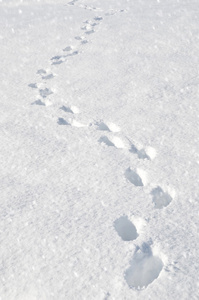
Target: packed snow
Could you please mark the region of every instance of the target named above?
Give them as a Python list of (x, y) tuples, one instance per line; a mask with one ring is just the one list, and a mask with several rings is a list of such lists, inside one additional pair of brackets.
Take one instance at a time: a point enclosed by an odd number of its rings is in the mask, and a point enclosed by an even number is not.
[(199, 238), (198, 234), (199, 222), (198, 200), (199, 190), (199, 103), (199, 0), (0, 0), (0, 53), (1, 57), (0, 90), (1, 115), (0, 120), (0, 246), (0, 300), (81, 300), (95, 299), (99, 300), (152, 299), (199, 299)]

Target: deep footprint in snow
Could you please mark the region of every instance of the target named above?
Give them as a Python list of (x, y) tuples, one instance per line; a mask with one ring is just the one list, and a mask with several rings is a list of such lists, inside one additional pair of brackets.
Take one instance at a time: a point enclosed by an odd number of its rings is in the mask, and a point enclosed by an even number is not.
[(151, 192), (153, 202), (155, 206), (155, 208), (159, 209), (163, 209), (162, 208), (167, 206), (171, 203), (172, 199), (172, 197), (167, 193), (163, 191), (161, 187), (157, 186), (159, 187), (154, 188)]
[(71, 46), (68, 46), (62, 50), (68, 52), (71, 51), (72, 51), (73, 48)]
[(144, 149), (138, 150), (135, 145), (133, 145), (132, 143), (131, 148), (129, 151), (132, 153), (137, 154), (138, 158), (141, 159), (146, 159), (150, 160), (150, 158), (146, 153)]
[(113, 146), (119, 149), (121, 149), (125, 148), (125, 146), (122, 140), (118, 137), (114, 137), (110, 140), (107, 136), (102, 136), (98, 141), (99, 143), (104, 144), (108, 146)]
[(75, 39), (80, 41), (84, 40), (84, 37), (78, 36), (76, 36)]
[(59, 118), (57, 122), (59, 125), (70, 125), (65, 119), (61, 118)]
[(109, 137), (103, 136), (101, 138), (100, 136), (99, 143), (106, 144), (108, 146), (114, 146), (114, 144), (107, 138)]
[(130, 266), (125, 273), (125, 277), (126, 281), (130, 288), (137, 289), (141, 289), (145, 288), (156, 279), (157, 279), (163, 267), (163, 263), (162, 261), (158, 256), (154, 256), (150, 247), (147, 243), (144, 243), (141, 248), (141, 250), (139, 247), (133, 257), (132, 261), (130, 262)]
[(82, 46), (83, 45), (88, 43), (88, 41), (86, 40), (82, 40), (84, 41), (81, 41)]
[(125, 171), (125, 175), (126, 179), (136, 186), (142, 186), (144, 185), (142, 179), (137, 173), (137, 172), (132, 170), (129, 168)]
[(52, 64), (53, 65), (58, 65), (64, 62), (65, 60), (65, 56), (61, 55), (63, 56), (60, 55), (56, 55), (58, 56), (55, 56), (51, 58)]
[(95, 32), (93, 29), (91, 30), (84, 32), (88, 35), (93, 34)]
[(69, 107), (63, 106), (59, 108), (65, 112), (74, 114), (78, 114), (79, 113), (79, 109), (75, 106), (74, 106)]
[(40, 89), (39, 92), (41, 97), (44, 98), (45, 98), (50, 95), (54, 93), (49, 89), (47, 88), (44, 89)]
[(107, 124), (103, 122), (97, 122), (96, 125), (98, 126), (98, 130), (104, 131), (115, 132), (119, 132), (120, 130), (120, 128), (116, 125), (112, 123), (107, 123)]
[(51, 73), (43, 76), (42, 77), (43, 80), (48, 80), (54, 78), (54, 75)]
[(37, 72), (37, 74), (41, 75), (45, 75), (47, 72), (43, 69), (39, 69)]
[(77, 51), (75, 51), (71, 53), (66, 55), (65, 57), (74, 56), (78, 54), (80, 52)]
[(75, 2), (79, 1), (77, 0), (73, 0), (73, 1), (66, 3), (69, 5), (75, 5)]
[(94, 18), (95, 21), (99, 21), (103, 20), (103, 17), (99, 16), (98, 16)]
[(36, 83), (30, 83), (28, 86), (34, 89), (37, 89), (38, 88)]
[(33, 105), (38, 105), (45, 106), (45, 103), (40, 100), (37, 100), (32, 103), (30, 104)]
[(127, 216), (123, 216), (114, 221), (114, 227), (118, 234), (122, 239), (124, 241), (130, 241), (135, 240), (138, 236), (138, 234), (136, 228), (131, 221), (129, 221)]

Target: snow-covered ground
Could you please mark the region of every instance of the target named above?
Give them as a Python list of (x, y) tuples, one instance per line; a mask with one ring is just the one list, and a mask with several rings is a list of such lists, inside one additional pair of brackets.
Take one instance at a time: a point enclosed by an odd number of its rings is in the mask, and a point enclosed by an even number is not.
[(64, 300), (101, 299), (105, 300), (142, 299), (199, 299), (199, 250), (198, 243), (199, 213), (198, 209), (199, 177), (199, 133), (199, 0), (74, 0), (70, 2), (62, 0), (0, 0), (0, 53), (1, 57), (0, 90), (1, 117), (0, 122), (0, 300)]

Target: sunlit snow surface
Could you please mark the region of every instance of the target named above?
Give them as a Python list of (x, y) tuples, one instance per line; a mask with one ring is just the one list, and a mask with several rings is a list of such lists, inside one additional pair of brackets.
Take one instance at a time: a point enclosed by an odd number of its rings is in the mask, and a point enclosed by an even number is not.
[(0, 53), (1, 57), (0, 90), (1, 118), (0, 124), (0, 300), (11, 300), (130, 299), (199, 299), (198, 199), (199, 191), (199, 139), (198, 135), (199, 121), (199, 68), (199, 2), (194, 0), (66, 0), (0, 0)]

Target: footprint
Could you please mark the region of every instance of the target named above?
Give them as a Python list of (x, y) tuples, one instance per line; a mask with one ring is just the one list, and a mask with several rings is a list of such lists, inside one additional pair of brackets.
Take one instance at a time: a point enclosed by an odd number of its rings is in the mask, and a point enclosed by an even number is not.
[(65, 112), (72, 113), (74, 112), (69, 108), (71, 107), (62, 106), (63, 107), (59, 108)]
[(136, 228), (131, 221), (129, 221), (127, 216), (123, 216), (114, 221), (114, 227), (118, 234), (122, 239), (124, 241), (130, 241), (135, 240), (138, 236), (138, 234)]
[[(125, 175), (126, 179), (136, 186), (144, 186), (143, 180), (145, 182), (146, 182), (146, 178), (144, 178), (146, 176), (143, 171), (142, 171), (138, 169), (137, 173), (129, 168), (125, 171)], [(140, 174), (138, 174), (139, 172), (142, 173), (143, 178), (141, 178)]]
[(68, 46), (62, 50), (68, 52), (72, 50), (72, 47), (71, 46)]
[(130, 288), (137, 289), (141, 289), (145, 288), (156, 279), (157, 279), (163, 267), (163, 263), (161, 259), (157, 256), (154, 256), (150, 247), (147, 243), (144, 243), (141, 248), (141, 250), (139, 247), (133, 257), (132, 261), (130, 262), (130, 266), (125, 273), (125, 279)]
[(44, 89), (39, 90), (40, 96), (43, 98), (45, 98), (50, 95), (54, 93), (50, 90), (51, 89), (46, 88)]
[(150, 158), (146, 153), (144, 149), (138, 150), (135, 145), (133, 145), (132, 143), (131, 148), (129, 151), (132, 153), (137, 154), (138, 158), (141, 159), (149, 159), (150, 161)]
[(84, 40), (84, 37), (78, 36), (76, 36), (75, 39), (78, 40)]
[(43, 69), (39, 69), (37, 72), (37, 74), (42, 75), (46, 74), (47, 72)]
[(43, 81), (44, 80), (48, 80), (54, 78), (54, 75), (52, 73), (44, 76), (42, 76)]
[(75, 51), (71, 53), (65, 56), (65, 57), (74, 56), (78, 54), (80, 52), (77, 51)]
[(34, 89), (38, 88), (36, 83), (30, 83), (28, 86)]
[(171, 196), (167, 193), (163, 191), (161, 187), (157, 186), (159, 187), (154, 188), (151, 192), (153, 202), (155, 206), (155, 208), (162, 209), (164, 207), (168, 206), (171, 202), (173, 200)]
[(51, 58), (51, 60), (52, 62), (53, 60), (52, 65), (55, 65), (63, 63), (65, 60), (64, 56), (58, 56), (60, 55), (56, 56), (55, 56)]
[(129, 152), (133, 153), (137, 155), (139, 159), (144, 159), (153, 160), (156, 156), (156, 150), (152, 147), (146, 147), (146, 149), (143, 148), (139, 150), (135, 145), (131, 143), (131, 147), (129, 151)]
[(77, 107), (73, 106), (70, 107), (62, 106), (60, 109), (66, 112), (74, 114), (78, 114), (79, 113), (79, 109)]
[(100, 21), (104, 19), (100, 16), (98, 16), (93, 19), (96, 21)]
[(70, 125), (65, 119), (61, 118), (59, 118), (57, 122), (59, 125)]
[(114, 146), (119, 149), (125, 148), (125, 146), (122, 140), (118, 137), (114, 137), (110, 140), (108, 137), (104, 136), (102, 136), (98, 141), (99, 143), (106, 144), (108, 146)]
[(98, 130), (105, 131), (115, 132), (119, 132), (120, 130), (120, 128), (116, 125), (112, 123), (107, 123), (107, 124), (103, 122), (96, 123), (97, 127), (98, 125)]
[(98, 25), (100, 24), (95, 22), (93, 23), (92, 21), (88, 20), (87, 20), (82, 23), (88, 24), (93, 27)]
[(92, 30), (91, 30), (84, 32), (88, 35), (92, 34), (96, 31)]
[(106, 124), (102, 122), (100, 123), (96, 123), (97, 127), (98, 125), (98, 130), (105, 131), (110, 131), (110, 130)]
[(100, 137), (100, 138), (98, 142), (101, 143), (106, 144), (108, 146), (114, 146), (114, 144), (107, 138), (109, 137), (104, 136)]
[(45, 106), (45, 103), (40, 100), (36, 100), (35, 102), (31, 103), (31, 105), (38, 105)]
[(66, 3), (69, 5), (74, 5), (76, 1), (77, 2), (79, 0), (73, 0), (73, 1)]
[(81, 40), (81, 44), (87, 44), (89, 42), (87, 40), (83, 40), (82, 42)]

